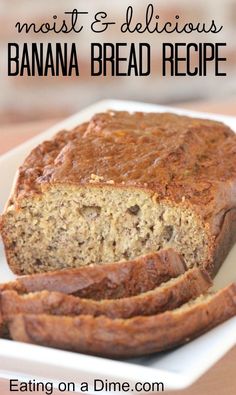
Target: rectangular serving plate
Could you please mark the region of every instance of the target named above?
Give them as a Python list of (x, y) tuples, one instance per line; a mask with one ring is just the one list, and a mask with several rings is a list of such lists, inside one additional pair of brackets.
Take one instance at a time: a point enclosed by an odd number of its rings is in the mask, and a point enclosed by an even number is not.
[[(82, 381), (88, 382), (90, 386), (89, 393), (93, 394), (93, 380), (97, 378), (112, 381), (129, 382), (132, 387), (137, 382), (164, 382), (165, 389), (172, 390), (182, 389), (189, 386), (194, 382), (234, 346), (236, 345), (236, 317), (235, 317), (191, 342), (172, 351), (141, 358), (131, 359), (124, 361), (120, 361), (96, 357), (12, 341), (0, 339), (0, 378), (17, 378), (24, 381), (34, 378), (41, 381), (51, 381), (57, 389), (59, 381), (80, 383)], [(90, 119), (93, 114), (111, 109), (118, 110), (156, 112), (173, 112), (178, 114), (211, 119), (222, 121), (228, 125), (236, 132), (236, 118), (184, 110), (169, 107), (136, 102), (112, 100), (107, 100), (96, 103), (53, 127), (7, 153), (0, 158), (1, 183), (0, 188), (0, 209), (2, 210), (9, 195), (15, 173), (17, 169), (31, 149), (43, 141), (50, 138), (58, 131), (64, 129), (71, 129), (81, 123)], [(236, 245), (231, 251), (215, 280), (215, 288), (218, 289), (236, 280), (235, 262), (236, 258)], [(15, 277), (8, 267), (1, 243), (0, 248), (0, 282), (9, 281)], [(133, 389), (132, 394), (137, 393)]]

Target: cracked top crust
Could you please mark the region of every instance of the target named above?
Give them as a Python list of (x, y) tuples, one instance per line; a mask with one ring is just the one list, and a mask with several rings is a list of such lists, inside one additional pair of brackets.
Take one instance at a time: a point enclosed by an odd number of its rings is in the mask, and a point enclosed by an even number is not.
[(134, 113), (109, 111), (94, 116), (89, 123), (85, 123), (71, 131), (63, 131), (57, 134), (54, 139), (43, 143), (33, 150), (20, 168), (15, 190), (10, 203), (16, 203), (20, 198), (41, 192), (48, 185), (61, 183), (65, 184), (90, 185), (96, 184), (100, 186), (141, 188), (151, 191), (157, 200), (165, 199), (175, 203), (194, 206), (199, 213), (206, 219), (213, 214), (226, 211), (235, 206), (236, 184), (236, 137), (233, 131), (224, 124), (214, 121), (187, 117), (169, 113)]

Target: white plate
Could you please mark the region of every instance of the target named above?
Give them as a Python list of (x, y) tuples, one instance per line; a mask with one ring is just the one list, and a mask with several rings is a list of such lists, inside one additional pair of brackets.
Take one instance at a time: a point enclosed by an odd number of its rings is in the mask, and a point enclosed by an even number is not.
[[(86, 381), (92, 385), (94, 378), (133, 383), (138, 382), (163, 382), (166, 389), (180, 389), (189, 386), (211, 367), (215, 363), (232, 347), (236, 344), (236, 317), (235, 317), (188, 344), (167, 353), (125, 361), (118, 361), (47, 348), (4, 340), (0, 339), (0, 377), (9, 378), (28, 379), (32, 378), (53, 381), (56, 388), (60, 381), (80, 383), (82, 381)], [(0, 205), (2, 209), (8, 197), (15, 171), (29, 151), (39, 143), (51, 137), (58, 131), (64, 128), (70, 129), (82, 122), (86, 121), (95, 113), (110, 109), (134, 111), (157, 111), (161, 112), (170, 111), (180, 114), (214, 119), (223, 121), (236, 131), (236, 118), (189, 111), (167, 107), (141, 103), (108, 100), (100, 102), (84, 110), (4, 155), (0, 159), (1, 182), (0, 187)], [(236, 245), (231, 251), (215, 281), (216, 289), (236, 280), (235, 262), (236, 256)], [(0, 282), (6, 281), (14, 278), (7, 265), (1, 244), (0, 259)]]

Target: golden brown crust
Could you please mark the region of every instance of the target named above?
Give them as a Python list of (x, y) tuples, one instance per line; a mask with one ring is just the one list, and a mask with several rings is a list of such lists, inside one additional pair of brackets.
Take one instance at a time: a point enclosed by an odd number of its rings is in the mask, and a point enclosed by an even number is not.
[(106, 184), (108, 180), (113, 180), (115, 185), (132, 186), (154, 190), (160, 198), (167, 197), (177, 202), (182, 201), (182, 197), (201, 206), (208, 204), (214, 198), (220, 182), (224, 182), (235, 178), (236, 172), (234, 167), (236, 138), (233, 132), (226, 126), (218, 122), (193, 118), (166, 113), (139, 113), (111, 112), (94, 115), (86, 131), (87, 123), (69, 133), (61, 133), (52, 141), (43, 143), (30, 154), (21, 168), (19, 181), (15, 194), (15, 198), (19, 197), (22, 193), (26, 194), (41, 190), (41, 186), (46, 183), (68, 183), (83, 184), (90, 183), (92, 173), (100, 176), (99, 184)]
[(168, 311), (161, 314), (147, 317), (140, 316), (128, 319), (112, 319), (105, 317), (95, 317), (82, 315), (77, 317), (72, 317), (44, 315), (26, 315), (22, 314), (13, 316), (8, 323), (11, 336), (14, 340), (65, 349), (79, 352), (117, 358), (122, 357), (134, 357), (161, 351), (180, 345), (198, 336), (236, 314), (236, 284), (231, 285), (211, 296), (198, 299), (173, 311)]
[(99, 301), (84, 299), (61, 293), (45, 291), (33, 293), (21, 296), (15, 291), (5, 291), (1, 293), (1, 306), (3, 317), (7, 318), (12, 315), (21, 313), (24, 314), (40, 314), (65, 315), (73, 315), (88, 314), (94, 316), (104, 315), (111, 318), (129, 318), (135, 316), (142, 315), (146, 316), (160, 313), (166, 310), (172, 310), (192, 299), (207, 291), (212, 284), (207, 272), (198, 268), (194, 268), (175, 279), (163, 284), (153, 290), (135, 296), (118, 299), (103, 300)]
[(227, 256), (229, 251), (236, 241), (236, 207), (226, 212), (222, 220), (221, 229), (212, 247), (212, 258), (210, 263), (208, 266), (208, 271), (213, 277), (217, 272), (223, 262)]
[[(20, 170), (20, 175), (15, 194), (15, 200), (21, 195), (26, 195), (35, 191), (40, 192), (45, 184), (59, 183), (90, 184), (92, 173), (100, 176), (99, 185), (107, 184), (110, 180), (114, 181), (114, 187), (119, 185), (130, 186), (149, 189), (156, 193), (159, 199), (166, 199), (176, 202), (181, 202), (184, 196), (185, 202), (198, 206), (205, 216), (210, 215), (223, 204), (223, 208), (230, 200), (232, 187), (235, 191), (236, 163), (236, 136), (226, 125), (214, 121), (198, 119), (166, 113), (137, 113), (111, 112), (95, 115), (90, 122), (68, 133), (60, 133), (53, 141), (44, 143), (33, 151), (28, 157)], [(224, 191), (225, 202), (222, 201), (223, 188), (227, 185), (229, 191)], [(233, 185), (229, 181), (234, 181)]]
[[(20, 169), (20, 173), (13, 198), (14, 203), (20, 197), (42, 192), (45, 185), (56, 183), (68, 184), (89, 184), (91, 180), (91, 173), (99, 176), (99, 185), (106, 185), (110, 180), (114, 182), (113, 186), (122, 186), (148, 189), (156, 193), (158, 199), (166, 199), (178, 203), (185, 199), (185, 204), (192, 204), (206, 218), (217, 214), (221, 209), (228, 210), (235, 202), (235, 198), (232, 193), (236, 187), (236, 137), (229, 127), (219, 122), (182, 116), (166, 113), (141, 113), (109, 112), (95, 115), (89, 124), (84, 124), (70, 132), (61, 132), (53, 140), (42, 144), (31, 152)], [(217, 227), (219, 218), (213, 223)]]
[(12, 282), (0, 285), (0, 291), (9, 290), (15, 290), (20, 293), (25, 293), (45, 290), (63, 292), (63, 293), (76, 295), (84, 298), (101, 299), (111, 299), (131, 296), (148, 291), (156, 287), (162, 283), (181, 274), (186, 270), (186, 266), (182, 258), (172, 249), (161, 250), (161, 251), (143, 256), (130, 261), (121, 262), (103, 265), (92, 265), (75, 269), (67, 269), (58, 271), (39, 274), (23, 276)]
[(71, 144), (81, 136), (86, 131), (88, 124), (84, 123), (76, 128), (70, 132), (66, 131), (62, 131), (56, 134), (53, 140), (46, 141), (42, 143), (34, 149), (31, 152), (25, 160), (23, 164), (19, 169), (15, 187), (13, 193), (9, 202), (9, 205), (15, 203), (17, 207), (17, 198), (19, 198), (26, 195), (31, 196), (39, 192), (38, 188), (34, 187), (40, 180), (43, 175), (47, 170), (49, 166), (53, 166), (53, 164), (59, 154), (64, 148), (67, 144)]

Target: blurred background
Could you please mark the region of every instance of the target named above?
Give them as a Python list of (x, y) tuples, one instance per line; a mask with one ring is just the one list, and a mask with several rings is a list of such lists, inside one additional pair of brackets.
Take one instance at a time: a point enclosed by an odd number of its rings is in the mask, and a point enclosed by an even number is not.
[[(59, 119), (71, 114), (96, 101), (107, 98), (129, 99), (162, 104), (190, 103), (194, 101), (215, 100), (228, 100), (236, 97), (236, 0), (167, 0), (152, 1), (161, 21), (173, 21), (176, 14), (180, 15), (180, 20), (188, 22), (210, 22), (214, 18), (217, 25), (224, 25), (223, 31), (218, 34), (204, 34), (192, 33), (188, 35), (182, 34), (152, 34), (122, 35), (118, 29), (119, 23), (103, 34), (95, 34), (90, 31), (88, 17), (82, 32), (78, 34), (17, 34), (14, 26), (17, 21), (41, 23), (52, 20), (53, 14), (65, 19), (64, 12), (76, 8), (81, 11), (88, 11), (90, 15), (94, 15), (97, 11), (107, 11), (110, 19), (122, 23), (127, 5), (133, 5), (135, 9), (135, 20), (139, 21), (143, 20), (146, 7), (151, 1), (135, 0), (121, 0), (117, 1), (99, 0), (33, 0), (0, 0), (0, 48), (1, 52), (0, 63), (0, 124), (25, 122), (48, 119)], [(61, 42), (64, 41), (78, 43), (81, 77), (7, 77), (7, 42)], [(223, 68), (227, 71), (227, 77), (214, 77), (212, 68), (209, 77), (162, 77), (160, 68), (161, 42), (178, 42), (227, 42), (227, 47), (223, 55), (227, 57), (227, 64), (223, 64)], [(148, 77), (90, 77), (90, 42), (149, 42), (152, 47), (152, 75)], [(192, 61), (196, 63), (197, 58)]]

